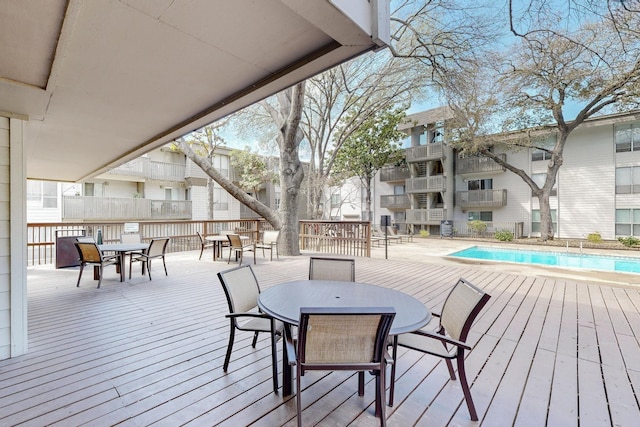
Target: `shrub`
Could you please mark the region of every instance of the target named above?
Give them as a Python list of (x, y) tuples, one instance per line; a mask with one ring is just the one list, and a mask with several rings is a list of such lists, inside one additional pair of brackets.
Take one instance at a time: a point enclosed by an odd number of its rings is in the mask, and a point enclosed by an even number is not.
[(421, 229), (419, 233), (421, 237), (425, 237), (423, 238), (429, 237), (430, 234), (428, 230), (424, 229)]
[(628, 236), (630, 237), (619, 237), (618, 239), (624, 246), (629, 247), (633, 247), (639, 244), (640, 240), (632, 236)]
[(600, 233), (596, 231), (596, 232), (588, 234), (587, 236), (587, 240), (592, 243), (600, 243), (602, 242), (602, 238)]
[(500, 231), (496, 231), (494, 235), (497, 240), (502, 241), (512, 241), (514, 236), (512, 232), (507, 230), (498, 230)]
[(471, 230), (473, 234), (480, 234), (486, 231), (487, 227), (487, 225), (484, 221), (478, 220), (468, 221), (468, 226), (470, 230)]

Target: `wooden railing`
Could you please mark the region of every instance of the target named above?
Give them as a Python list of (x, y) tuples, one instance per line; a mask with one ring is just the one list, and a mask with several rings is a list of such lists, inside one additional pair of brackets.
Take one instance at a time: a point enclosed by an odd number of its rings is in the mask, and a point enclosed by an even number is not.
[(353, 256), (370, 257), (371, 253), (371, 223), (367, 221), (318, 221), (302, 220), (300, 223), (300, 249), (310, 251)]
[(393, 166), (391, 167), (385, 167), (380, 170), (380, 181), (382, 182), (401, 181), (410, 178), (410, 172), (408, 166), (397, 167), (399, 166)]
[(384, 208), (393, 209), (406, 209), (410, 207), (410, 202), (409, 198), (407, 194), (400, 194), (398, 195), (384, 195), (380, 196), (380, 207)]
[(407, 148), (405, 151), (406, 159), (409, 163), (422, 161), (435, 160), (444, 158), (444, 143), (433, 143), (430, 144)]
[[(223, 230), (232, 230), (256, 240), (262, 231), (272, 229), (271, 225), (261, 219), (237, 220), (168, 221), (136, 222), (138, 231), (146, 242), (156, 237), (170, 237), (168, 252), (178, 252), (200, 249), (200, 244), (196, 231), (206, 236), (218, 234)], [(121, 234), (125, 233), (125, 224), (130, 227), (131, 223), (117, 222), (67, 222), (63, 223), (27, 223), (27, 265), (55, 264), (56, 251), (56, 237), (79, 236), (97, 236), (100, 229), (105, 243), (119, 242)], [(371, 227), (369, 222), (300, 221), (300, 249), (341, 255), (370, 256)]]
[(434, 192), (441, 192), (446, 191), (446, 183), (444, 175), (434, 175), (434, 176), (411, 178), (406, 181), (406, 192), (409, 193)]
[(456, 205), (464, 209), (471, 208), (498, 207), (507, 205), (507, 189), (493, 189), (491, 190), (476, 190), (456, 192)]
[[(492, 159), (488, 157), (476, 156), (472, 156), (468, 157), (456, 158), (456, 172), (461, 175), (466, 174), (486, 172), (505, 171), (503, 167), (497, 163)], [(497, 155), (504, 161), (506, 161), (506, 154), (505, 153)]]

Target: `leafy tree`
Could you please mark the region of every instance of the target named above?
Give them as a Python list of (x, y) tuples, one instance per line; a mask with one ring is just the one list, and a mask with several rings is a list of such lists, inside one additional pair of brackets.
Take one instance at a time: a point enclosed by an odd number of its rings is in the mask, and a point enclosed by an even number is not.
[(364, 123), (378, 112), (399, 105), (409, 104), (413, 99), (424, 95), (426, 84), (421, 68), (408, 61), (391, 57), (387, 51), (374, 54), (367, 54), (311, 78), (307, 82), (307, 92), (301, 126), (309, 146), (308, 197), (308, 212), (312, 218), (319, 218), (321, 214), (320, 205), (323, 201), (323, 193), (329, 182), (337, 155), (345, 141)]
[(238, 176), (238, 185), (243, 189), (257, 195), (261, 186), (266, 183), (276, 183), (278, 177), (275, 171), (269, 167), (267, 159), (263, 156), (251, 151), (250, 147), (245, 147), (245, 150), (233, 150), (230, 154), (231, 164)]
[(366, 206), (367, 218), (362, 218), (371, 220), (371, 185), (376, 173), (386, 165), (398, 163), (403, 159), (403, 151), (397, 143), (406, 136), (402, 131), (397, 130), (397, 126), (405, 118), (404, 109), (386, 109), (368, 118), (345, 139), (335, 157), (334, 173), (350, 176), (358, 176), (364, 186), (366, 194)]

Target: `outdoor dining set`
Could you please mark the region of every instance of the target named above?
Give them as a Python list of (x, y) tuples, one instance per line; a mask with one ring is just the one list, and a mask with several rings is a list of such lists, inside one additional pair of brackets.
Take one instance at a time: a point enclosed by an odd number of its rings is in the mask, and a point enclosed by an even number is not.
[(104, 268), (111, 265), (115, 265), (121, 282), (125, 281), (125, 258), (129, 256), (129, 278), (132, 278), (132, 265), (136, 262), (141, 263), (143, 275), (148, 274), (151, 281), (151, 264), (154, 259), (162, 260), (166, 276), (168, 275), (165, 256), (170, 238), (166, 237), (154, 238), (148, 243), (143, 242), (140, 234), (134, 233), (121, 234), (121, 240), (117, 243), (104, 243), (96, 240), (92, 237), (77, 237), (75, 244), (79, 256), (80, 270), (77, 283), (79, 288), (85, 266), (94, 266), (94, 280), (98, 280), (97, 288), (100, 288), (104, 272)]
[[(343, 258), (324, 258), (311, 256), (308, 280), (296, 280), (278, 284), (262, 292), (251, 265), (243, 265), (217, 273), (228, 302), (229, 338), (223, 369), (226, 373), (230, 363), (236, 331), (253, 332), (252, 347), (256, 347), (259, 332), (268, 333), (270, 338), (273, 389), (277, 394), (279, 387), (277, 360), (277, 341), (282, 338), (282, 397), (292, 396), (295, 370), (297, 425), (303, 425), (301, 395), (304, 390), (300, 380), (308, 370), (358, 372), (358, 396), (364, 396), (366, 371), (375, 376), (375, 413), (382, 426), (386, 425), (385, 407), (393, 405), (398, 346), (412, 349), (445, 359), (451, 380), (456, 380), (454, 361), (471, 420), (478, 420), (465, 371), (465, 353), (472, 349), (466, 339), (474, 320), (490, 298), (488, 294), (462, 278), (451, 288), (440, 313), (434, 313), (415, 297), (396, 290), (355, 281), (355, 260)], [(434, 317), (439, 320), (435, 331), (422, 330)], [(390, 365), (389, 397), (386, 401), (386, 366)]]

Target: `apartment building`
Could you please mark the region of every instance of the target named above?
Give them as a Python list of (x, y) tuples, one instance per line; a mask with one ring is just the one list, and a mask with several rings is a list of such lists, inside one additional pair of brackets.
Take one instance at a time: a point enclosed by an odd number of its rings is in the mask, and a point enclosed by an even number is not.
[[(440, 234), (442, 221), (452, 222), (454, 230), (463, 231), (469, 221), (478, 219), (487, 223), (489, 230), (512, 229), (523, 236), (539, 237), (540, 217), (538, 198), (532, 197), (530, 189), (521, 178), (501, 167), (490, 159), (474, 156), (462, 157), (447, 145), (444, 129), (449, 115), (447, 108), (439, 108), (408, 116), (406, 124), (401, 127), (408, 135), (405, 145), (406, 165), (385, 168), (377, 175), (375, 189), (374, 218), (378, 221), (381, 215), (390, 215), (397, 227), (416, 233), (422, 228), (434, 235)], [(564, 163), (561, 168), (550, 200), (556, 238), (579, 239), (595, 232), (600, 233), (603, 239), (614, 239), (620, 236), (640, 236), (640, 111), (602, 116), (587, 121), (571, 134), (564, 150)], [(543, 183), (549, 154), (541, 150), (525, 149), (510, 152), (498, 144), (492, 149), (515, 166), (525, 170), (536, 182)], [(548, 145), (554, 143), (555, 133), (546, 136)]]
[[(199, 220), (212, 219), (226, 220), (256, 218), (257, 214), (244, 206), (208, 177), (203, 170), (184, 155), (166, 145), (83, 183), (63, 183), (31, 180), (27, 182), (27, 221), (31, 223), (54, 222), (107, 221)], [(219, 148), (213, 160), (214, 167), (226, 177), (234, 181), (238, 178), (231, 165), (231, 149)], [(268, 206), (277, 209), (280, 198), (279, 186), (267, 182), (259, 188), (256, 197)], [(208, 185), (212, 185), (213, 218), (209, 217)]]

